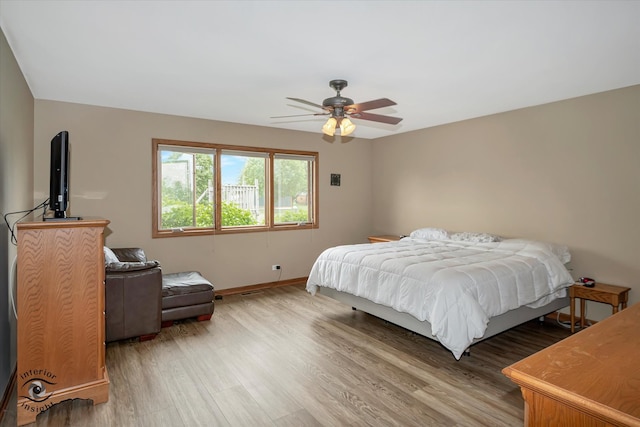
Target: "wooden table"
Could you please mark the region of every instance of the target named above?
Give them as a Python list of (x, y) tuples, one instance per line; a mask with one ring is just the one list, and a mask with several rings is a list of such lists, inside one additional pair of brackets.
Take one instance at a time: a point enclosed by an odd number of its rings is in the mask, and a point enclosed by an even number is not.
[(629, 287), (624, 287), (600, 283), (596, 283), (594, 287), (587, 287), (576, 283), (569, 288), (570, 307), (571, 332), (575, 333), (575, 298), (580, 298), (580, 326), (583, 330), (585, 326), (585, 300), (610, 304), (612, 307), (612, 313), (614, 314), (618, 312), (620, 305), (623, 310), (627, 306)]
[(504, 369), (503, 373), (520, 386), (525, 402), (525, 426), (640, 426), (640, 364), (637, 359), (640, 354), (640, 304), (636, 304), (600, 322)]

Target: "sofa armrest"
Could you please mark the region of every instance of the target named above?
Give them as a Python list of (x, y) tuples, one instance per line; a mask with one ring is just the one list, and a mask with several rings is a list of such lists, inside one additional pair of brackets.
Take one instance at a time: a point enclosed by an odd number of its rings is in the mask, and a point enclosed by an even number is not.
[(162, 270), (156, 265), (155, 267), (138, 270), (107, 271), (105, 278), (105, 325), (107, 342), (158, 333), (161, 328), (162, 294)]
[(154, 268), (159, 267), (158, 261), (152, 260), (154, 261), (138, 262), (122, 262), (110, 263), (106, 265), (106, 273), (108, 274), (121, 272), (140, 271), (146, 270)]

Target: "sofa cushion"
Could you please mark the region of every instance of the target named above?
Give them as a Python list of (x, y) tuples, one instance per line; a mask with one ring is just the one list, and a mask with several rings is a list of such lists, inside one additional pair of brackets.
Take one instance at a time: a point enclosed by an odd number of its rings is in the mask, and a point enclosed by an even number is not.
[(184, 272), (167, 274), (163, 274), (162, 297), (162, 306), (163, 310), (170, 308), (189, 306), (212, 302), (214, 298), (214, 288), (212, 284), (199, 273), (194, 271)]
[(146, 262), (147, 260), (144, 250), (141, 248), (112, 248), (112, 250), (117, 257), (119, 261), (124, 262)]
[(163, 297), (177, 295), (183, 295), (205, 291), (209, 291), (213, 290), (213, 285), (198, 272), (192, 271), (187, 272), (173, 273), (163, 275), (162, 293)]

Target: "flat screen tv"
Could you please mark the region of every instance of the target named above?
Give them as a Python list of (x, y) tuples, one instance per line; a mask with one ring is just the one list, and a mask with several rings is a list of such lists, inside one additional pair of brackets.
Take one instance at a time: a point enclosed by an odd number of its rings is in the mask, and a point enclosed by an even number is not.
[(49, 204), (50, 208), (53, 212), (54, 217), (45, 217), (44, 220), (60, 221), (65, 220), (77, 220), (81, 218), (77, 217), (67, 217), (69, 186), (69, 135), (68, 131), (62, 131), (53, 137), (51, 141), (50, 174), (50, 199)]

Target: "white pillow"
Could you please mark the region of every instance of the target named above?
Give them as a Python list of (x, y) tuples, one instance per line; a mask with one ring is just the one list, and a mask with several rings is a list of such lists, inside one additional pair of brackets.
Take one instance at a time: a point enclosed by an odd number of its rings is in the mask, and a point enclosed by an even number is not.
[(563, 264), (568, 264), (571, 260), (571, 255), (567, 246), (558, 244), (539, 241), (534, 241), (522, 239), (508, 239), (509, 242), (533, 242), (540, 246), (545, 248), (556, 256)]
[(109, 248), (105, 246), (104, 247), (104, 252), (105, 264), (117, 263), (120, 261), (119, 260), (113, 251)]
[(543, 242), (538, 242), (546, 246), (548, 250), (552, 252), (554, 255), (558, 257), (563, 264), (568, 264), (571, 260), (571, 255), (567, 246), (558, 244)]
[(439, 228), (421, 228), (411, 232), (410, 237), (412, 238), (426, 240), (445, 240), (449, 238), (449, 234), (446, 230)]
[(486, 233), (468, 232), (458, 232), (450, 234), (450, 240), (460, 241), (464, 241), (482, 243), (498, 242), (502, 241), (502, 238), (498, 236)]
[(568, 264), (571, 260), (571, 255), (567, 246), (548, 243), (551, 247), (551, 251), (560, 259), (563, 264)]

